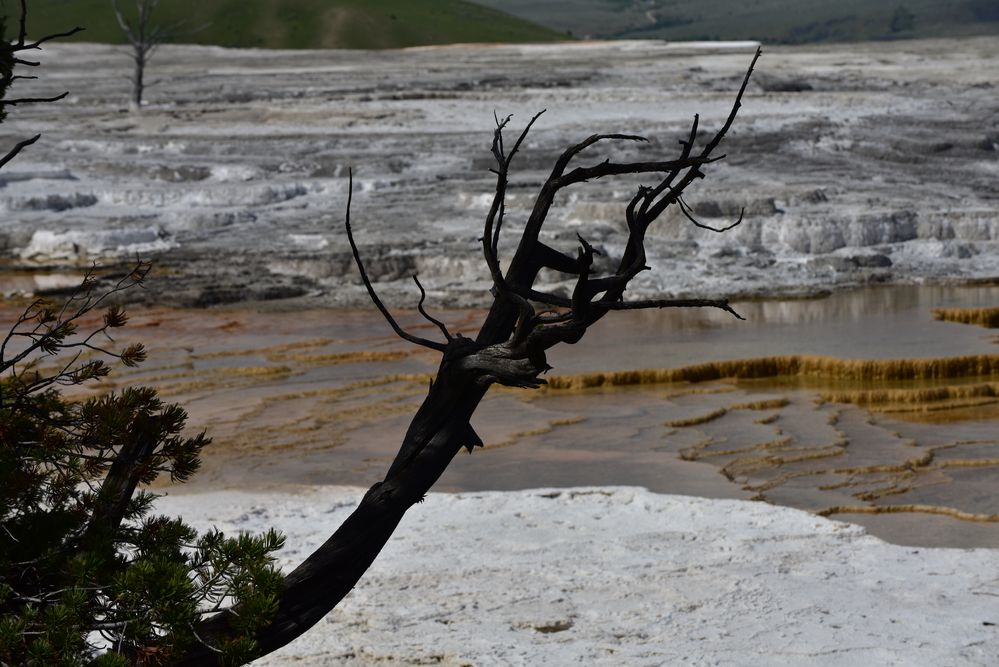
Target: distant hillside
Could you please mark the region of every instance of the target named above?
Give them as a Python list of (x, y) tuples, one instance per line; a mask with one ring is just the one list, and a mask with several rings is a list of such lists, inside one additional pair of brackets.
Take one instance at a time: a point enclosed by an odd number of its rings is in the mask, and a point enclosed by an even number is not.
[[(289, 48), (386, 48), (464, 42), (528, 42), (566, 39), (565, 35), (499, 11), (461, 0), (198, 0), (162, 0), (154, 13), (158, 23), (165, 24), (184, 22), (172, 41), (238, 47)], [(111, 0), (32, 0), (29, 4), (29, 32), (33, 35), (54, 33), (79, 24), (87, 29), (74, 40), (119, 43), (124, 39), (111, 11)], [(14, 11), (16, 3), (8, 0), (4, 3), (8, 13)], [(134, 6), (134, 0), (120, 0), (124, 10)]]
[(791, 0), (544, 0), (476, 0), (481, 3), (579, 37), (624, 38), (653, 38), (673, 40), (755, 39), (772, 43), (834, 42), (999, 33), (999, 0)]

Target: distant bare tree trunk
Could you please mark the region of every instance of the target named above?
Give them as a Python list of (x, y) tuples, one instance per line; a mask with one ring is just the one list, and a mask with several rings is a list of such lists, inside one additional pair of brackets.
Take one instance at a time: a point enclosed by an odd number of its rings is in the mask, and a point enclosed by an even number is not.
[[(727, 226), (714, 228), (697, 221), (683, 196), (687, 188), (705, 176), (705, 169), (725, 156), (714, 154), (735, 119), (759, 53), (757, 49), (725, 123), (703, 143), (699, 141), (697, 115), (675, 158), (620, 163), (605, 159), (575, 167), (583, 151), (603, 142), (646, 142), (644, 137), (624, 134), (595, 134), (564, 150), (541, 187), (505, 274), (498, 255), (510, 165), (540, 113), (529, 121), (512, 145), (505, 144), (503, 132), (511, 118), (497, 119), (491, 150), (495, 160), (496, 187), (481, 237), (483, 259), (492, 279), (493, 304), (475, 339), (452, 333), (424, 310), (426, 292), (414, 274), (413, 278), (420, 293), (418, 311), (439, 330), (443, 340), (424, 339), (402, 329), (378, 296), (365, 270), (350, 224), (350, 196), (347, 203), (346, 230), (361, 278), (374, 304), (401, 338), (440, 353), (440, 367), (384, 478), (369, 489), (358, 506), (329, 539), (286, 577), (273, 621), (256, 633), (258, 655), (276, 651), (312, 627), (347, 595), (375, 559), (408, 509), (420, 502), (462, 447), (470, 452), (484, 444), (469, 421), (490, 386), (537, 388), (546, 382), (540, 376), (549, 370), (545, 351), (560, 344), (574, 344), (583, 337), (587, 329), (612, 311), (647, 309), (703, 307), (720, 309), (741, 318), (724, 299), (624, 299), (627, 286), (639, 273), (648, 269), (644, 239), (651, 224), (672, 205), (695, 226), (720, 233), (741, 223), (742, 216)], [(540, 233), (556, 196), (565, 189), (597, 179), (624, 175), (651, 175), (653, 184), (639, 187), (622, 212), (625, 241), (612, 273), (598, 274), (593, 259), (598, 252), (580, 235), (575, 253), (560, 250), (541, 240)], [(238, 607), (199, 622), (196, 636), (201, 640), (171, 662), (186, 667), (215, 667), (222, 664), (216, 645), (228, 640), (239, 626)], [(540, 270), (551, 269), (574, 277), (574, 288), (569, 296), (536, 288)]]
[(119, 4), (119, 0), (112, 0), (112, 7), (118, 22), (132, 48), (132, 57), (134, 64), (132, 79), (132, 94), (129, 107), (138, 112), (141, 108), (145, 87), (145, 69), (154, 51), (168, 36), (169, 30), (161, 24), (152, 24), (152, 16), (160, 0), (135, 0), (136, 14), (134, 21), (125, 16)]

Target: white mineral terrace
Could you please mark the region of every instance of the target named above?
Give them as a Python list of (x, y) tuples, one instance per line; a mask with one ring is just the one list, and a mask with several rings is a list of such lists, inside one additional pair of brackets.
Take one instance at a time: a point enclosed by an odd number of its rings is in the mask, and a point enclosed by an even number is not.
[[(507, 259), (539, 185), (562, 149), (593, 133), (623, 132), (648, 136), (649, 144), (601, 145), (579, 157), (581, 164), (610, 157), (616, 160), (670, 159), (697, 112), (705, 133), (720, 126), (755, 48), (751, 44), (681, 45), (641, 41), (539, 46), (460, 46), (379, 52), (230, 50), (202, 47), (163, 47), (150, 66), (149, 104), (140, 115), (127, 112), (129, 62), (120, 48), (82, 44), (46, 44), (38, 82), (19, 82), (19, 94), (41, 96), (70, 91), (67, 100), (9, 115), (0, 135), (7, 144), (40, 131), (43, 138), (5, 169), (0, 180), (0, 253), (11, 263), (48, 269), (144, 255), (155, 256), (162, 271), (148, 293), (161, 304), (204, 305), (297, 297), (317, 305), (364, 303), (342, 229), (349, 167), (354, 169), (356, 231), (371, 273), (389, 302), (411, 302), (410, 274), (418, 270), (433, 304), (484, 305), (490, 287), (477, 242), (494, 187), (489, 150), (494, 114), (513, 114), (512, 133), (538, 111), (547, 108), (512, 167), (502, 257)], [(629, 294), (718, 296), (799, 294), (863, 284), (956, 280), (999, 275), (998, 130), (994, 120), (999, 40), (971, 39), (766, 48), (737, 120), (720, 149), (728, 155), (685, 195), (702, 221), (720, 227), (746, 208), (743, 225), (723, 235), (695, 228), (675, 211), (665, 215), (647, 236), (649, 270), (629, 287)], [(547, 242), (574, 253), (577, 231), (612, 259), (623, 251), (623, 205), (641, 181), (624, 178), (583, 183), (557, 201), (547, 225)], [(563, 275), (543, 275), (545, 285), (556, 288)]]

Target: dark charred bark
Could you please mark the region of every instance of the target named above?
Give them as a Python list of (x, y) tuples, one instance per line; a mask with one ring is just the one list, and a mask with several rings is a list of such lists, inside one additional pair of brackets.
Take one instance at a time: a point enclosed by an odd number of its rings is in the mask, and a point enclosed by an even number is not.
[[(59, 33), (48, 35), (33, 41), (27, 41), (27, 0), (20, 0), (17, 35), (9, 41), (0, 38), (0, 122), (5, 117), (8, 106), (41, 103), (55, 102), (66, 97), (68, 93), (42, 98), (8, 98), (9, 88), (18, 80), (36, 79), (39, 77), (14, 73), (17, 66), (38, 67), (40, 63), (23, 57), (25, 51), (40, 50), (45, 43), (51, 40), (72, 36), (84, 29), (79, 27)], [(18, 142), (4, 155), (0, 159), (0, 168), (6, 165), (25, 148), (37, 142), (41, 135), (36, 135)]]
[[(441, 330), (447, 342), (441, 343), (416, 337), (401, 329), (377, 296), (365, 272), (350, 227), (348, 200), (347, 231), (364, 284), (375, 304), (401, 338), (441, 352), (442, 361), (427, 396), (413, 420), (384, 480), (370, 488), (350, 518), (315, 552), (287, 577), (276, 618), (256, 635), (262, 656), (279, 648), (309, 629), (346, 596), (377, 556), (408, 509), (423, 499), (459, 450), (482, 444), (468, 422), (491, 384), (536, 388), (545, 382), (539, 376), (549, 369), (544, 352), (557, 344), (579, 342), (588, 327), (612, 310), (672, 307), (715, 307), (738, 316), (725, 300), (654, 300), (627, 302), (622, 299), (629, 281), (646, 267), (644, 236), (650, 224), (671, 204), (687, 209), (680, 199), (685, 188), (703, 175), (702, 168), (721, 158), (712, 156), (734, 119), (759, 54), (757, 50), (724, 126), (695, 154), (694, 149), (698, 122), (696, 117), (678, 159), (620, 164), (605, 161), (567, 171), (570, 164), (582, 151), (601, 141), (645, 141), (632, 135), (594, 135), (563, 152), (539, 194), (507, 273), (501, 273), (497, 255), (509, 166), (538, 115), (530, 121), (508, 153), (504, 148), (503, 131), (510, 119), (498, 120), (492, 150), (497, 162), (497, 187), (482, 238), (484, 257), (493, 279), (494, 302), (475, 340), (451, 335), (443, 324), (427, 316)], [(539, 234), (556, 194), (563, 188), (591, 179), (622, 174), (659, 174), (657, 185), (641, 188), (624, 210), (629, 239), (615, 274), (591, 276), (594, 249), (581, 237), (575, 258), (539, 242)], [(539, 292), (533, 286), (539, 270), (549, 267), (577, 277), (572, 297)], [(232, 633), (231, 611), (206, 620), (197, 631), (210, 644)], [(218, 656), (210, 647), (198, 645), (175, 662), (182, 665), (217, 665)], [(550, 309), (539, 314), (534, 303)]]

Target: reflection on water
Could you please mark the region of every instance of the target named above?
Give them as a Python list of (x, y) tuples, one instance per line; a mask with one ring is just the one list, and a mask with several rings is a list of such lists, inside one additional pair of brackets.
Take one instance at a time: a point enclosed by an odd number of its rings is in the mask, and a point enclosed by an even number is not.
[[(486, 448), (458, 458), (438, 483), (441, 490), (517, 489), (544, 486), (632, 484), (662, 492), (759, 499), (828, 513), (862, 523), (880, 535), (903, 543), (999, 546), (999, 522), (972, 521), (999, 514), (993, 490), (999, 478), (996, 397), (986, 393), (938, 401), (933, 418), (897, 411), (903, 402), (874, 404), (869, 397), (853, 406), (828, 400), (833, 393), (879, 390), (907, 391), (997, 384), (999, 378), (948, 377), (930, 382), (844, 382), (831, 375), (598, 388), (581, 391), (492, 391), (475, 415), (474, 426), (486, 442)], [(231, 310), (185, 311), (137, 310), (119, 344), (141, 339), (150, 350), (149, 363), (112, 375), (114, 383), (148, 383), (189, 410), (191, 425), (206, 426), (214, 440), (194, 485), (224, 486), (318, 484), (369, 485), (382, 477), (422, 396), (437, 360), (433, 353), (408, 346), (392, 334), (377, 313), (356, 311), (254, 312)], [(650, 368), (673, 368), (708, 362), (784, 355), (823, 355), (848, 359), (935, 358), (999, 354), (989, 330), (933, 320), (931, 308), (986, 307), (999, 303), (999, 287), (899, 287), (865, 289), (820, 300), (738, 303), (746, 323), (713, 311), (617, 312), (593, 329), (582, 343), (554, 350), (550, 360), (559, 375)], [(445, 314), (450, 329), (473, 335), (482, 312)], [(437, 331), (411, 314), (403, 314), (402, 323), (430, 337)], [(975, 400), (964, 408), (946, 401)], [(865, 514), (878, 508), (894, 514)]]
[(856, 408), (817, 400), (811, 392), (780, 392), (781, 404), (774, 401), (774, 389), (740, 387), (734, 396), (715, 395), (701, 396), (696, 408), (703, 418), (695, 423), (677, 424), (666, 436), (684, 459), (714, 462), (726, 477), (761, 500), (804, 508), (827, 515), (844, 515), (853, 520), (868, 513), (917, 513), (982, 523), (975, 544), (999, 545), (999, 499), (983, 492), (982, 484), (994, 486), (999, 476), (999, 439), (995, 431), (996, 421), (966, 421), (949, 423), (946, 428), (879, 418)]
[[(811, 510), (866, 525), (882, 537), (906, 544), (999, 547), (999, 505), (993, 492), (999, 477), (999, 441), (995, 421), (965, 421), (940, 425), (901, 421), (872, 414), (857, 407), (818, 401), (814, 392), (762, 383), (715, 382), (684, 386), (664, 385), (543, 393), (517, 412), (542, 431), (537, 435), (504, 423), (516, 404), (485, 405), (476, 430), (489, 433), (522, 431), (516, 447), (478, 453), (451, 466), (441, 483), (454, 489), (474, 488), (487, 479), (493, 488), (513, 489), (539, 485), (602, 484), (640, 484), (658, 492), (750, 498)], [(583, 417), (577, 422), (557, 424), (568, 415)], [(866, 511), (891, 512), (892, 521)]]
[(613, 313), (589, 331), (582, 344), (554, 349), (550, 361), (560, 374), (625, 368), (671, 368), (709, 361), (784, 355), (818, 355), (849, 359), (879, 359), (956, 356), (999, 353), (993, 342), (994, 333), (975, 327), (933, 320), (931, 308), (975, 308), (999, 305), (999, 287), (898, 286), (869, 288), (834, 294), (826, 299), (734, 304), (747, 321), (738, 321), (722, 311), (678, 309)]
[(83, 273), (66, 272), (50, 273), (23, 271), (0, 271), (0, 295), (6, 298), (19, 297), (27, 298), (36, 295), (43, 295), (51, 293), (61, 293), (79, 286), (84, 277)]

